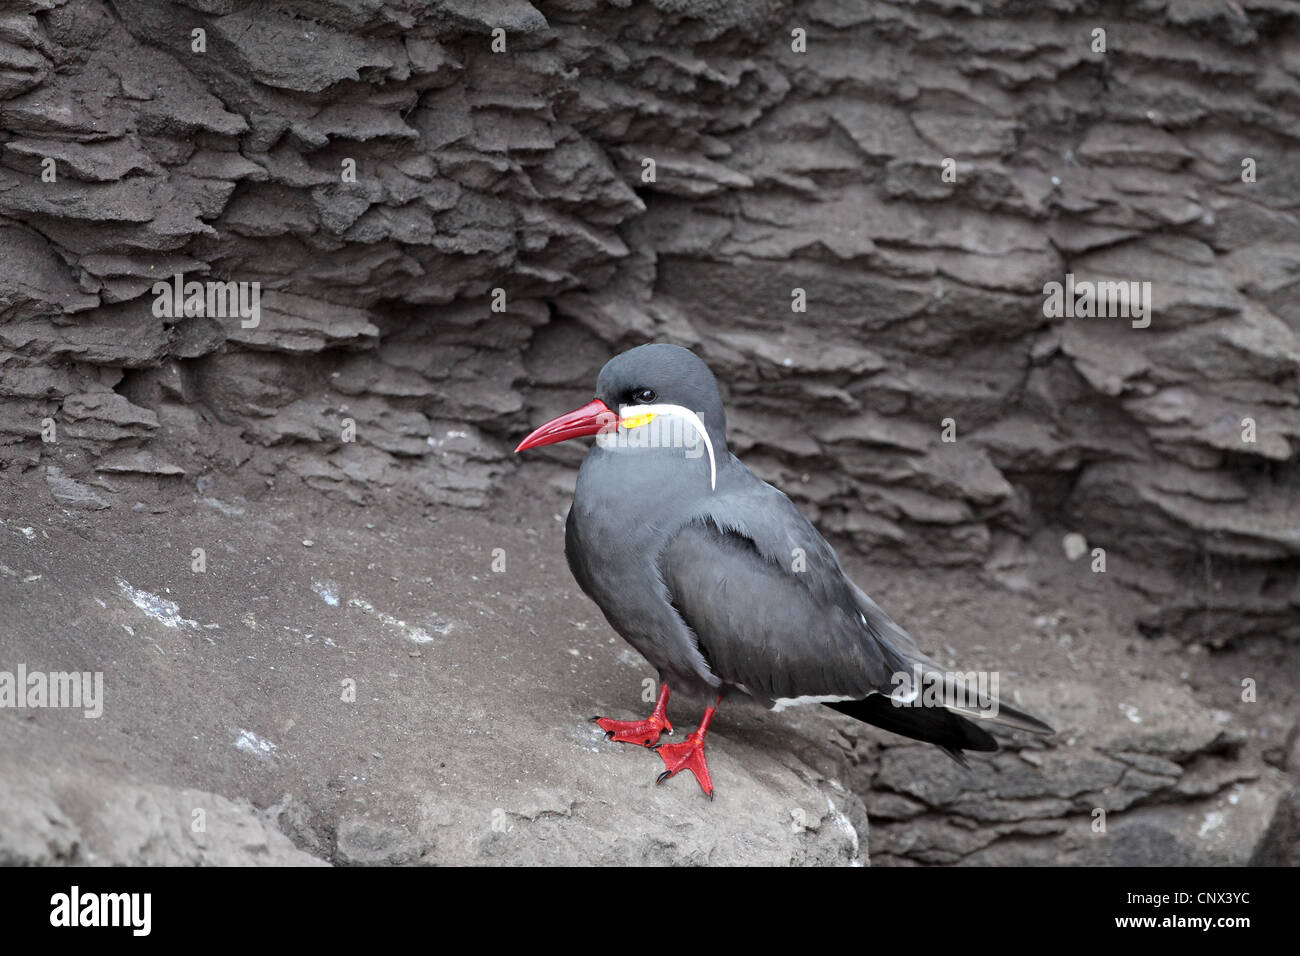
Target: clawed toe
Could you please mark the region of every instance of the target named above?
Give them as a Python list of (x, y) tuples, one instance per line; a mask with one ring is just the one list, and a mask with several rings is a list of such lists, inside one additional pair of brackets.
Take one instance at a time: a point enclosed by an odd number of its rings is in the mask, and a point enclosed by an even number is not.
[(681, 744), (661, 744), (654, 749), (664, 761), (666, 768), (656, 779), (656, 784), (661, 784), (683, 770), (688, 770), (694, 775), (704, 793), (712, 800), (714, 796), (714, 790), (705, 757), (703, 736), (692, 732)]

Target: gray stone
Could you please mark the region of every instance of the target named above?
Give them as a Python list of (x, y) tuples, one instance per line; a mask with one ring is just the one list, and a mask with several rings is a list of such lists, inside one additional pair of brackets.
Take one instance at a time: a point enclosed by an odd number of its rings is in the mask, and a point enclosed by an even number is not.
[(211, 792), (154, 785), (145, 786), (87, 775), (44, 774), (7, 764), (0, 778), (0, 866), (89, 865), (164, 866), (322, 866), (322, 861), (294, 848), (285, 836), (244, 801), (233, 801)]

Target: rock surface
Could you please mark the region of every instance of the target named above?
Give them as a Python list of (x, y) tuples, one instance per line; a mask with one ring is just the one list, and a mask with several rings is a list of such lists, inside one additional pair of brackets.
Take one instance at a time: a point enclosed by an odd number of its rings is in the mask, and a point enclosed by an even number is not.
[[(653, 338), (695, 346), (729, 384), (737, 444), (766, 475), (786, 481), (829, 533), (913, 563), (986, 566), (1003, 542), (1066, 521), (1100, 547), (1162, 571), (1139, 618), (1149, 632), (1300, 635), (1300, 189), (1296, 184), (1300, 82), (1296, 11), (1267, 0), (1099, 14), (1070, 1), (1027, 18), (1014, 6), (987, 4), (975, 21), (948, 5), (813, 3), (538, 4), (228, 2), (160, 4), (139, 0), (23, 0), (0, 18), (6, 63), (0, 88), (0, 461), (19, 468), (53, 464), (78, 481), (100, 467), (166, 475), (247, 466), (361, 502), (394, 493), (420, 501), (483, 507), (509, 465), (503, 453), (532, 418), (579, 395), (612, 351)], [(1152, 323), (1045, 316), (1043, 286), (1066, 276), (1152, 283)], [(260, 283), (262, 319), (154, 314), (154, 282), (184, 279)]]
[[(509, 526), (443, 506), (427, 517), (334, 503), (315, 493), (252, 503), (219, 486), (182, 496), (156, 494), (140, 509), (87, 510), (58, 504), (47, 482), (33, 475), (27, 485), (2, 489), (0, 530), (0, 672), (101, 672), (103, 716), (87, 718), (81, 709), (0, 707), (0, 864), (420, 864), (625, 864), (864, 865), (869, 857), (864, 804), (834, 776), (829, 743), (785, 728), (756, 737), (762, 715), (739, 707), (714, 724), (709, 758), (718, 796), (710, 803), (689, 776), (654, 786), (663, 762), (650, 750), (607, 742), (588, 717), (639, 712), (654, 671), (613, 637), (567, 574), (554, 515), (518, 495)], [(673, 713), (685, 734), (699, 714), (683, 700)], [(505, 554), (505, 570), (492, 571), (496, 548)], [(204, 571), (195, 571), (194, 548), (204, 548)]]
[(108, 865), (153, 866), (213, 865), (224, 866), (324, 866), (320, 859), (297, 849), (271, 820), (244, 802), (234, 802), (214, 793), (161, 786), (143, 787), (83, 774), (50, 776), (40, 771), (19, 772), (9, 757), (0, 784), (0, 865)]
[[(440, 505), (416, 513), (396, 502), (340, 504), (328, 494), (241, 486), (236, 475), (181, 481), (125, 474), (110, 479), (133, 508), (87, 508), (61, 499), (66, 486), (32, 473), (0, 491), (0, 672), (102, 672), (102, 717), (75, 710), (0, 707), (0, 861), (27, 863), (281, 863), (309, 856), (336, 864), (631, 864), (900, 865), (1021, 863), (1228, 864), (1298, 862), (1296, 781), (1300, 766), (1300, 660), (1277, 638), (1212, 654), (1189, 654), (1176, 639), (1144, 640), (1134, 632), (1122, 589), (1060, 557), (1038, 563), (1027, 588), (1010, 591), (953, 569), (924, 575), (851, 561), (848, 569), (945, 664), (1002, 671), (1003, 693), (1058, 727), (1053, 738), (1004, 740), (1007, 749), (963, 770), (937, 750), (879, 732), (819, 707), (767, 715), (738, 699), (724, 702), (708, 738), (717, 798), (710, 804), (689, 777), (653, 785), (663, 764), (649, 750), (606, 742), (587, 717), (639, 715), (654, 692), (654, 671), (615, 636), (572, 581), (562, 556), (562, 514), (572, 487), (508, 479), (489, 514)], [(670, 714), (680, 735), (693, 727), (702, 704), (674, 697)], [(194, 810), (206, 811), (206, 832), (194, 833)]]
[(1024, 694), (1039, 708), (1050, 707), (1068, 744), (1061, 750), (1020, 749), (1001, 752), (969, 774), (956, 766), (934, 765), (933, 755), (915, 746), (893, 747), (865, 760), (852, 785), (868, 795), (867, 806), (874, 825), (872, 848), (881, 865), (902, 860), (933, 864), (998, 865), (1246, 865), (1276, 862), (1284, 857), (1294, 780), (1278, 769), (1240, 758), (1236, 751), (1245, 741), (1226, 713), (1213, 714), (1182, 690), (1147, 681), (1113, 698), (1086, 683), (1061, 681)]

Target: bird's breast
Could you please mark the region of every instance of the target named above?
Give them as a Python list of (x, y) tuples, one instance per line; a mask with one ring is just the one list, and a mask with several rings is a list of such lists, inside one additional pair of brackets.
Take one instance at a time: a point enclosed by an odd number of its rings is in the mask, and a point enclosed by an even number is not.
[(598, 605), (613, 628), (655, 666), (681, 671), (692, 656), (691, 641), (669, 598), (658, 567), (658, 559), (671, 535), (689, 519), (690, 508), (672, 494), (666, 495), (655, 480), (624, 460), (608, 461), (592, 450), (580, 471), (573, 504), (566, 523), (566, 557), (573, 575), (586, 594)]

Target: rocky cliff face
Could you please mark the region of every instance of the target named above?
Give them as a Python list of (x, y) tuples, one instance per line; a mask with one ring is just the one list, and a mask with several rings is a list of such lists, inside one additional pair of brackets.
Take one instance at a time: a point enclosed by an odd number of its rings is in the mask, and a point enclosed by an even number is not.
[[(1256, 635), (1300, 636), (1300, 14), (1277, 0), (1139, 5), (1121, 12), (1093, 3), (786, 3), (775, 0), (527, 3), (522, 0), (276, 0), (17, 0), (0, 12), (0, 469), (41, 469), (56, 502), (77, 509), (127, 508), (162, 485), (239, 475), (248, 493), (305, 486), (354, 501), (483, 507), (514, 466), (506, 452), (528, 425), (585, 397), (599, 367), (612, 352), (654, 338), (695, 347), (725, 382), (734, 451), (790, 492), (827, 532), (880, 560), (972, 566), (1016, 587), (1039, 532), (1075, 532), (1075, 547), (1135, 595), (1142, 628), (1217, 646)], [(1150, 320), (1049, 315), (1044, 284), (1076, 280), (1150, 283)], [(161, 310), (154, 284), (181, 279), (258, 284), (259, 320)]]
[[(10, 467), (57, 466), (73, 481), (97, 474), (195, 475), (246, 465), (360, 499), (383, 492), (474, 506), (507, 466), (502, 452), (554, 386), (581, 392), (611, 351), (651, 338), (695, 346), (729, 384), (736, 449), (794, 490), (829, 532), (922, 562), (1014, 564), (1016, 542), (1044, 522), (1069, 526), (1112, 554), (1108, 568), (1153, 597), (1150, 628), (1210, 630), (1220, 641), (1257, 630), (1299, 633), (1300, 494), (1298, 352), (1300, 20), (1286, 4), (1251, 2), (1112, 14), (1085, 4), (994, 4), (975, 17), (960, 4), (740, 3), (309, 2), (26, 0), (0, 19), (0, 240), (6, 265), (0, 278), (1, 455)], [(1045, 317), (1043, 286), (1073, 273), (1081, 280), (1150, 282), (1150, 320)], [(207, 315), (157, 316), (153, 283), (174, 277), (261, 283), (260, 324)]]

